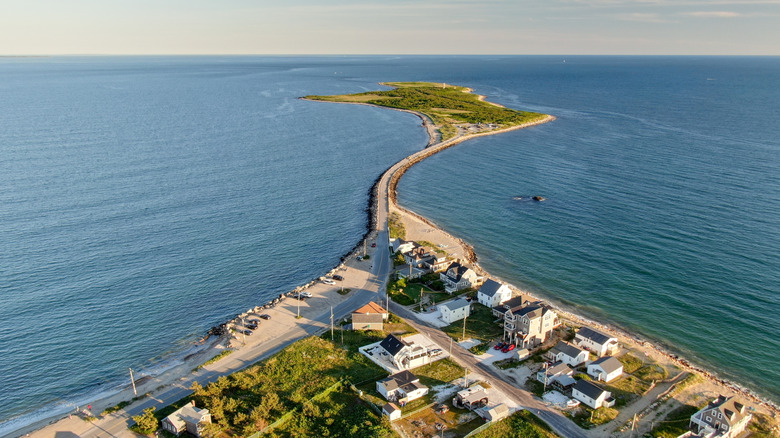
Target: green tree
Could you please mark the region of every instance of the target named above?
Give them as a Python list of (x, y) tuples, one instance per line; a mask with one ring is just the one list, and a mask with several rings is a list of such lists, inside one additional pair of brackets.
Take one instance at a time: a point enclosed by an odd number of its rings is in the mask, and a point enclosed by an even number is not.
[(137, 432), (147, 435), (155, 432), (158, 428), (158, 422), (154, 414), (156, 407), (150, 407), (145, 409), (144, 409), (142, 414), (137, 416), (133, 416), (132, 418), (136, 423), (135, 428)]

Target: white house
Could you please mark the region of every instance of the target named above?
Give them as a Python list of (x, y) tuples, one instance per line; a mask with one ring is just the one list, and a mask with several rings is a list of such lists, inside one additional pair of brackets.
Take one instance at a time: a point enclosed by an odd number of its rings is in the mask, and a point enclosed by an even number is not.
[(465, 318), (470, 315), (470, 302), (463, 298), (459, 298), (445, 303), (439, 304), (438, 307), (441, 313), (441, 319), (448, 324)]
[(623, 371), (623, 365), (617, 358), (610, 356), (606, 356), (587, 364), (587, 374), (600, 381), (609, 382), (621, 376)]
[(195, 406), (195, 400), (180, 408), (168, 416), (161, 420), (161, 428), (177, 436), (185, 431), (199, 438), (201, 435), (203, 425), (211, 423), (211, 416), (208, 409), (200, 409)]
[(431, 359), (427, 347), (411, 342), (407, 342), (392, 335), (389, 335), (379, 344), (391, 358), (395, 367), (401, 370), (405, 370), (412, 369), (430, 363)]
[(408, 371), (403, 371), (376, 382), (376, 389), (383, 397), (389, 401), (398, 401), (402, 406), (411, 401), (426, 395), (430, 391), (428, 387), (420, 383), (418, 378)]
[(469, 288), (476, 285), (479, 281), (478, 275), (471, 269), (456, 262), (452, 262), (447, 268), (445, 272), (440, 273), (440, 279), (444, 284), (446, 292), (451, 294), (457, 291)]
[(546, 356), (553, 362), (562, 362), (572, 367), (576, 367), (586, 362), (589, 356), (589, 352), (562, 341), (560, 341), (557, 345), (547, 352)]
[(745, 429), (752, 418), (752, 414), (747, 409), (745, 405), (739, 402), (733, 397), (726, 397), (721, 395), (707, 406), (693, 415), (691, 418), (689, 426), (692, 432), (704, 437), (721, 438), (734, 438), (740, 435)]
[(588, 327), (581, 327), (575, 335), (574, 344), (593, 352), (600, 357), (609, 354), (614, 354), (618, 348), (618, 342), (617, 338), (603, 333)]
[(572, 389), (572, 397), (590, 407), (594, 409), (597, 409), (603, 406), (610, 407), (614, 405), (615, 399), (611, 397), (611, 393), (588, 381), (584, 380), (579, 380)]
[(383, 414), (387, 416), (391, 422), (401, 418), (402, 412), (400, 408), (393, 403), (388, 403), (383, 406), (382, 410)]
[(479, 303), (491, 308), (495, 307), (509, 300), (512, 296), (512, 292), (508, 285), (502, 284), (490, 279), (489, 279), (478, 289), (477, 298)]

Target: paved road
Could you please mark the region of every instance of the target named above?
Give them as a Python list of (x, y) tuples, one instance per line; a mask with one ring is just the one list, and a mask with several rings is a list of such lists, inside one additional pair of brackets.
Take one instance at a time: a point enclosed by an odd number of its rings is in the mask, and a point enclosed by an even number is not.
[[(532, 394), (516, 387), (504, 380), (504, 376), (500, 374), (490, 365), (483, 364), (479, 359), (467, 350), (455, 344), (452, 349), (452, 358), (467, 369), (476, 370), (483, 374), (491, 377), (490, 384), (498, 389), (522, 406), (530, 410), (552, 427), (555, 432), (564, 437), (571, 438), (588, 438), (589, 434), (557, 411), (549, 408), (542, 402), (534, 398)], [(392, 302), (390, 306), (392, 312), (403, 318), (416, 329), (444, 348), (450, 345), (450, 337), (440, 330), (426, 325), (421, 320), (417, 319), (415, 314), (404, 307)]]

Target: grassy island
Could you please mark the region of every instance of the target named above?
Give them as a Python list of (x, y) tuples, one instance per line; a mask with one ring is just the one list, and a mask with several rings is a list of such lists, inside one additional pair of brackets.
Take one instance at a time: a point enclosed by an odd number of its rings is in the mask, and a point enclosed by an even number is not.
[(387, 82), (379, 84), (394, 88), (386, 91), (374, 91), (345, 95), (319, 96), (315, 95), (305, 96), (306, 99), (331, 102), (367, 104), (416, 112), (422, 114), (432, 122), (442, 141), (464, 135), (499, 130), (543, 119), (546, 115), (538, 113), (513, 110), (484, 100), (484, 96), (473, 94), (469, 88), (441, 83), (417, 82)]

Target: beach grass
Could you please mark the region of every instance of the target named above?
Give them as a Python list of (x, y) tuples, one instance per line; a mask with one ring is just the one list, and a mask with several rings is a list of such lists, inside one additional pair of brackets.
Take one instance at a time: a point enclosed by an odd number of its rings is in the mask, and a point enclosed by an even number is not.
[(623, 365), (623, 372), (628, 374), (632, 374), (644, 366), (643, 361), (635, 356), (629, 353), (617, 358)]

